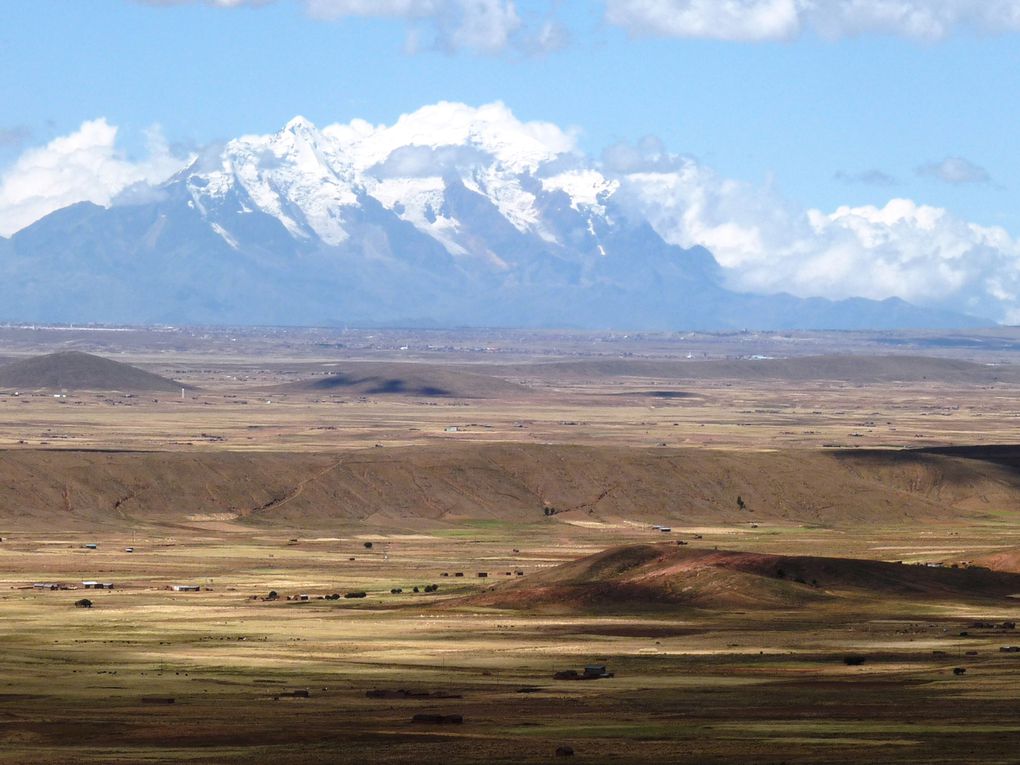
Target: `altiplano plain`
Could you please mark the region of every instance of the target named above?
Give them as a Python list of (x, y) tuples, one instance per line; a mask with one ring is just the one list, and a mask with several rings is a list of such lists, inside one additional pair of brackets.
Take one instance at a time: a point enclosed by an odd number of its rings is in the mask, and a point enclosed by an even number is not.
[(1020, 765), (1020, 183), (1014, 135), (1020, 112), (1020, 0), (6, 0), (0, 13), (0, 765)]
[[(1016, 425), (1020, 412), (1020, 335), (1008, 328), (968, 333), (650, 335), (292, 330), (212, 330), (4, 327), (0, 343), (0, 763), (550, 762), (568, 748), (577, 762), (982, 762), (1015, 763), (1020, 724), (1015, 719), (1020, 663), (1020, 450)], [(613, 677), (587, 680), (553, 679), (602, 664)], [(39, 382), (12, 376), (29, 363)]]

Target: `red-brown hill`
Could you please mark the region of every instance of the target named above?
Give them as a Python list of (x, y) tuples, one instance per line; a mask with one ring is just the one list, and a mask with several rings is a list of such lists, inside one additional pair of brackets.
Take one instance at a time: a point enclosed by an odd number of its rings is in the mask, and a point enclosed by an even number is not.
[(1007, 572), (1020, 573), (1020, 547), (1015, 547), (979, 557), (973, 561), (974, 564), (986, 567), (993, 570)]
[(714, 609), (733, 608), (747, 609), (796, 607), (825, 600), (899, 597), (977, 601), (1001, 599), (1020, 593), (1020, 575), (979, 568), (952, 569), (843, 558), (779, 555), (689, 548), (659, 544), (616, 547), (530, 575), (526, 578), (497, 586), (453, 604), (503, 608), (572, 611), (622, 611), (665, 606), (681, 606)]

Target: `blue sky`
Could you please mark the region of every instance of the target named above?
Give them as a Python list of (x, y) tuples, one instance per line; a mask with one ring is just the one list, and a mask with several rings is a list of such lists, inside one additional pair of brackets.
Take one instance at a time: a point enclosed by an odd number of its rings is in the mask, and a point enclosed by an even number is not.
[[(222, 8), (199, 4), (156, 6), (120, 0), (6, 2), (0, 11), (1, 128), (24, 139), (5, 141), (2, 158), (8, 160), (25, 143), (39, 143), (100, 115), (119, 127), (128, 146), (136, 146), (144, 127), (159, 123), (170, 140), (198, 144), (251, 132), (271, 132), (300, 112), (319, 125), (361, 117), (377, 123), (442, 99), (478, 104), (501, 99), (522, 119), (539, 119), (581, 128), (581, 145), (594, 155), (615, 141), (658, 135), (672, 151), (694, 155), (731, 177), (761, 182), (772, 176), (785, 194), (801, 204), (829, 208), (841, 204), (878, 203), (899, 194), (951, 208), (972, 219), (1020, 229), (1015, 193), (1009, 188), (1018, 160), (1007, 150), (1017, 118), (1014, 94), (1020, 91), (1020, 48), (1015, 35), (986, 36), (964, 29), (939, 42), (881, 34), (824, 42), (811, 33), (792, 41), (740, 43), (713, 40), (634, 37), (603, 20), (597, 2), (562, 3), (557, 16), (571, 37), (565, 48), (545, 54), (405, 51), (408, 26), (399, 19), (316, 20), (299, 3), (282, 1), (261, 7)], [(917, 168), (954, 155), (988, 170), (994, 183), (950, 185), (916, 173)], [(900, 185), (879, 187), (840, 179), (876, 171), (892, 176)]]
[[(843, 205), (882, 205), (897, 197), (949, 211), (956, 219), (1020, 234), (1020, 210), (1014, 178), (1020, 169), (1012, 143), (1020, 80), (1020, 0), (739, 0), (727, 12), (713, 0), (134, 0), (16, 0), (0, 5), (0, 169), (8, 176), (21, 155), (100, 117), (119, 129), (116, 145), (131, 158), (144, 156), (147, 129), (157, 125), (172, 146), (198, 147), (246, 133), (270, 133), (299, 113), (320, 125), (360, 118), (390, 124), (401, 114), (444, 99), (477, 105), (503, 100), (519, 120), (541, 120), (579, 131), (579, 147), (596, 159), (610, 145), (654, 134), (673, 153), (692, 156), (722, 177), (746, 182), (796, 208), (831, 212)], [(471, 14), (485, 12), (482, 27), (473, 29)]]

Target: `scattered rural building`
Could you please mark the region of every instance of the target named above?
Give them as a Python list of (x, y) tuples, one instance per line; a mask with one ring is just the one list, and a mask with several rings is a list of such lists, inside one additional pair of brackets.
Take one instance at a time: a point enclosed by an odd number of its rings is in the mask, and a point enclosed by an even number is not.
[(553, 678), (557, 680), (588, 680), (612, 678), (614, 674), (607, 671), (606, 665), (598, 664), (593, 664), (584, 666), (583, 673), (572, 669), (559, 671), (554, 674)]
[(613, 677), (613, 674), (608, 672), (606, 665), (602, 664), (585, 665), (583, 677), (586, 679), (591, 679), (608, 678)]
[(179, 584), (175, 585), (172, 585), (171, 589), (176, 592), (199, 592), (201, 588), (200, 585), (188, 585)]
[(98, 590), (107, 589), (114, 589), (114, 584), (107, 582), (101, 582), (93, 580), (86, 580), (81, 582), (85, 589), (94, 589)]
[(85, 549), (97, 549), (99, 546), (95, 543), (87, 543), (81, 546)]

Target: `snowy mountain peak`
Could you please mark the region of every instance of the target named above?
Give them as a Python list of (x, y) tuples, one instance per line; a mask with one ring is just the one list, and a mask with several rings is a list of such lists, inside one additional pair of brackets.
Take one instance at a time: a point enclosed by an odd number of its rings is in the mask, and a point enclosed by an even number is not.
[(487, 154), (500, 165), (513, 172), (533, 172), (542, 164), (553, 160), (560, 155), (577, 150), (575, 138), (551, 123), (521, 122), (501, 101), (475, 108), (459, 103), (441, 102), (401, 116), (393, 126), (378, 129), (364, 141), (365, 157), (377, 164), (402, 147), (429, 147), (436, 149), (447, 147), (471, 148)]
[(317, 131), (315, 125), (309, 120), (303, 116), (298, 115), (288, 121), (281, 132), (304, 133), (306, 134)]
[[(492, 252), (479, 246), (470, 225), (451, 213), (450, 189), (461, 189), (487, 204), (505, 223), (522, 234), (547, 243), (561, 243), (555, 232), (563, 226), (547, 220), (548, 194), (566, 193), (572, 211), (604, 216), (606, 200), (617, 187), (590, 167), (582, 172), (563, 171), (545, 178), (546, 168), (565, 157), (576, 159), (576, 137), (552, 124), (520, 121), (500, 102), (477, 107), (443, 101), (402, 116), (392, 126), (373, 126), (361, 119), (320, 129), (300, 114), (273, 135), (247, 135), (229, 142), (222, 153), (222, 169), (188, 176), (194, 204), (204, 212), (220, 208), (232, 194), (237, 213), (258, 210), (277, 219), (295, 238), (336, 246), (347, 240), (351, 221), (365, 214), (365, 205), (375, 203), (437, 242), (449, 255), (492, 257)], [(225, 238), (231, 233), (234, 217), (219, 215), (214, 230)]]

